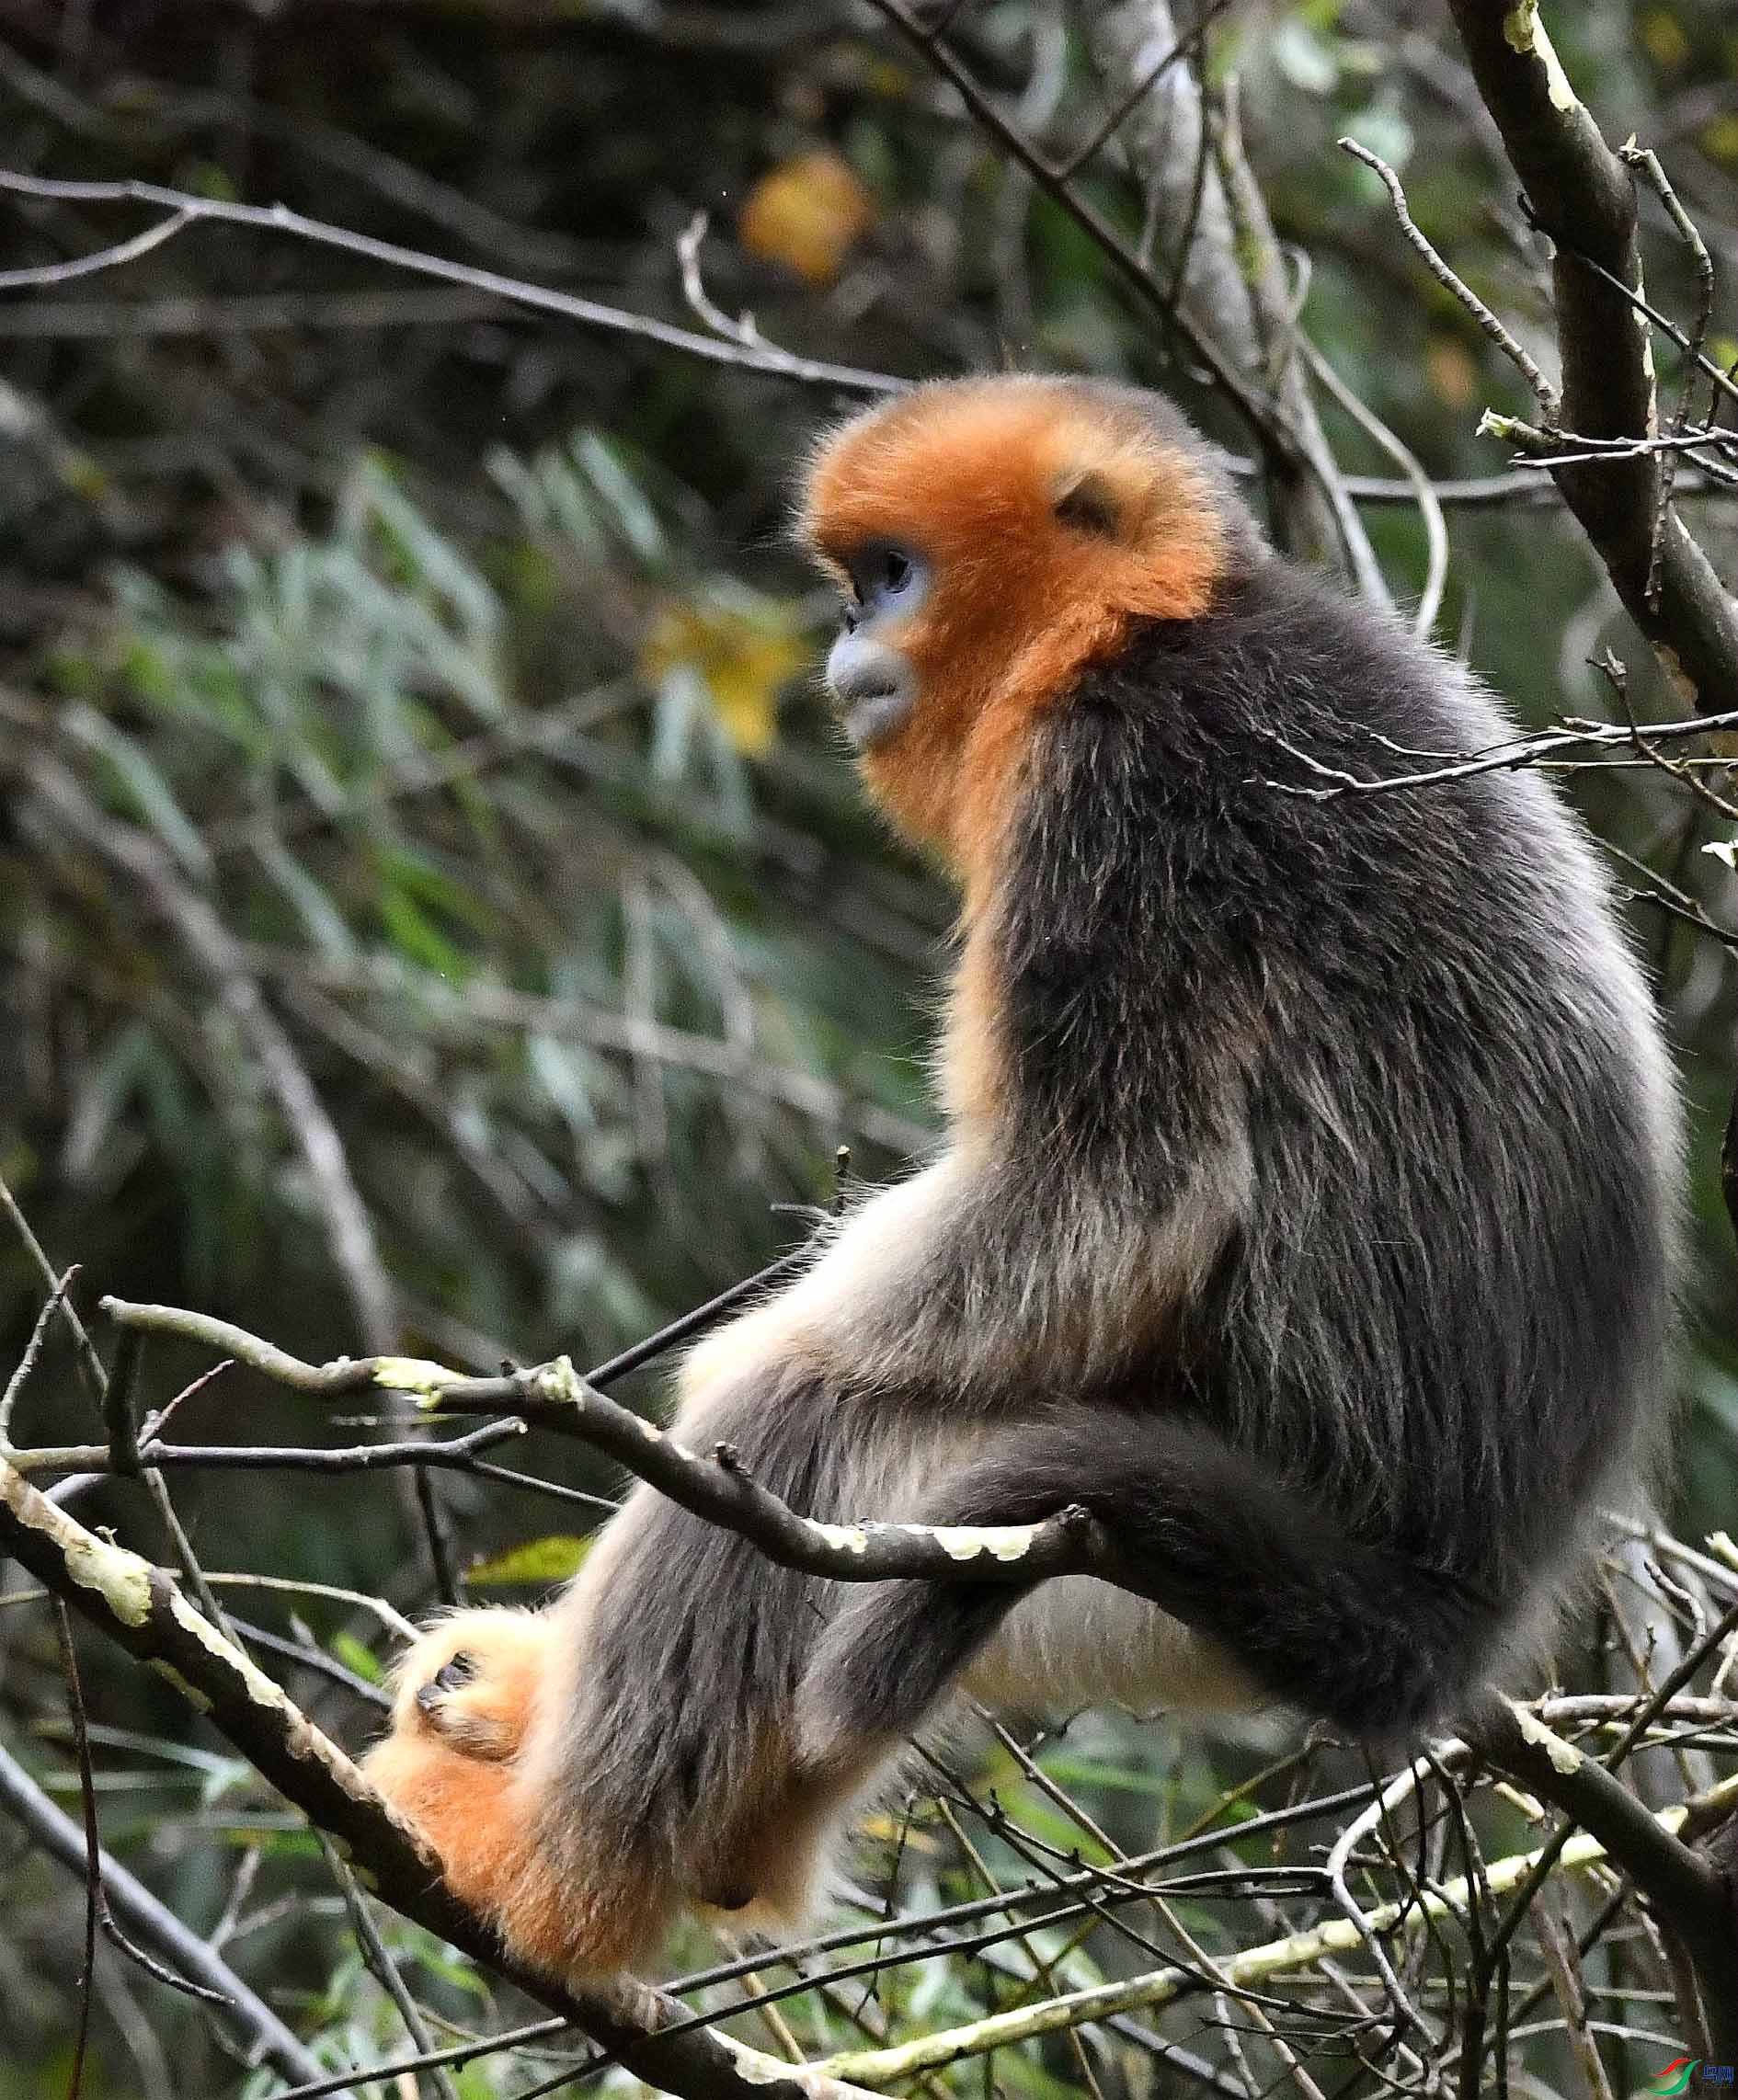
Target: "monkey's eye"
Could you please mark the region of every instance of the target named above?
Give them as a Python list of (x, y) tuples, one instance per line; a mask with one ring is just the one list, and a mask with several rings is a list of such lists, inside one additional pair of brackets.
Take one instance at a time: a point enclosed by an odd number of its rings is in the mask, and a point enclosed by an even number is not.
[(925, 583), (925, 566), (920, 557), (908, 548), (886, 542), (875, 542), (864, 548), (848, 568), (857, 601), (846, 611), (847, 626), (894, 605), (907, 611)]

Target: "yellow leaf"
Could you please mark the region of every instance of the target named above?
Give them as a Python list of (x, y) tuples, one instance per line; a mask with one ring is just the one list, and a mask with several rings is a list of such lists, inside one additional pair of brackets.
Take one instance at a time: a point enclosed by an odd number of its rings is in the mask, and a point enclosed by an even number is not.
[(776, 705), (780, 690), (804, 662), (804, 645), (776, 608), (749, 611), (733, 605), (670, 603), (657, 617), (640, 653), (639, 670), (646, 681), (657, 686), (675, 669), (684, 669), (701, 679), (723, 727), (736, 748), (749, 756), (760, 756), (770, 748), (776, 731)]
[(1684, 29), (1675, 16), (1664, 8), (1656, 7), (1647, 10), (1641, 17), (1639, 26), (1641, 41), (1654, 63), (1663, 69), (1671, 70), (1682, 65), (1688, 54), (1689, 46)]
[(1710, 158), (1722, 163), (1738, 162), (1738, 111), (1726, 111), (1715, 116), (1702, 129), (1698, 135), (1698, 142), (1702, 149)]
[(822, 150), (797, 154), (774, 167), (753, 186), (739, 215), (738, 230), (743, 247), (761, 259), (781, 264), (812, 284), (824, 285), (835, 279), (852, 245), (874, 223), (875, 213), (873, 197), (847, 163), (835, 153)]
[(875, 1841), (891, 1843), (901, 1843), (908, 1852), (934, 1854), (942, 1850), (936, 1840), (925, 1832), (886, 1814), (876, 1813), (861, 1820), (855, 1826), (861, 1832)]
[(1425, 350), (1425, 366), (1434, 391), (1449, 407), (1463, 410), (1479, 394), (1478, 370), (1474, 360), (1462, 345), (1446, 337), (1432, 337)]

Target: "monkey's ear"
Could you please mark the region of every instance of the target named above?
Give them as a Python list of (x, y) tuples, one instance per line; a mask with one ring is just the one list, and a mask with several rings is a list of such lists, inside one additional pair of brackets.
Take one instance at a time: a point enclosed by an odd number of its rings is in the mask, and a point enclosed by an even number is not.
[(1098, 467), (1081, 466), (1067, 470), (1058, 477), (1052, 498), (1053, 514), (1060, 523), (1078, 531), (1103, 538), (1116, 539), (1123, 521), (1123, 509), (1118, 492), (1109, 475)]

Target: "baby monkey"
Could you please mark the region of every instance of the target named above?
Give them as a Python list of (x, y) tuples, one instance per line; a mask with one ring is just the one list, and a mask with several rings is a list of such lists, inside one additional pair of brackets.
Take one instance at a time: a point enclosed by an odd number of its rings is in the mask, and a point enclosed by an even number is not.
[(567, 1977), (646, 1963), (685, 1906), (760, 1928), (795, 1922), (814, 1900), (850, 1810), (884, 1784), (907, 1736), (960, 1694), (1026, 1713), (1105, 1700), (1212, 1710), (1275, 1702), (1378, 1742), (1469, 1710), (1539, 1637), (1606, 1501), (1633, 1496), (1656, 1444), (1670, 1318), (1677, 1116), (1656, 1019), (1583, 830), (1534, 773), (1496, 770), (1418, 790), (1356, 787), (1499, 742), (1509, 725), (1469, 677), (1401, 625), (1269, 552), (1208, 450), (1160, 398), (1084, 381), (1008, 377), (925, 385), (825, 438), (808, 466), (801, 529), (844, 601), (827, 684), (872, 796), (959, 881), (958, 951), (936, 1063), (947, 1138), (929, 1165), (851, 1208), (798, 1280), (694, 1349), (682, 1367), (674, 1432), (697, 1451), (729, 1443), (753, 1478), (814, 1518), (1021, 1524), (1081, 1503), (1109, 1531), (1142, 1594), (1075, 1575), (1025, 1589), (966, 1581), (831, 1584), (788, 1570), (642, 1486), (606, 1528), (572, 1587), (544, 1614), (475, 1610), (444, 1620), (410, 1650), (371, 1776), (432, 1843), (451, 1882), (522, 1957)]

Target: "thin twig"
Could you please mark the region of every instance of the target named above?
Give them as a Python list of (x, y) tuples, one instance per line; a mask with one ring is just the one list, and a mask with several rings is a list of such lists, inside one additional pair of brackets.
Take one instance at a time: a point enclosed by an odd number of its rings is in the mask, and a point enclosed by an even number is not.
[[(571, 2023), (558, 2016), (521, 2025), (489, 2037), (460, 2042), (369, 2067), (370, 2082), (412, 2076), (422, 2071), (458, 2067), (495, 2055), (552, 2041), (573, 2030)], [(321, 2100), (345, 2091), (354, 2074), (314, 2076), (270, 2096), (270, 2100)], [(582, 2066), (566, 2074), (577, 2079)]]
[(1337, 140), (1338, 147), (1375, 172), (1387, 189), (1401, 233), (1437, 282), (1459, 303), (1491, 342), (1514, 364), (1539, 402), (1547, 425), (1555, 424), (1561, 407), (1560, 396), (1535, 360), (1490, 308), (1447, 264), (1413, 220), (1397, 171), (1377, 154), (1349, 136)]
[(726, 1446), (703, 1458), (597, 1389), (566, 1359), (491, 1377), (466, 1376), (428, 1360), (381, 1355), (310, 1364), (241, 1328), (185, 1308), (136, 1304), (109, 1296), (102, 1308), (117, 1324), (203, 1342), (299, 1392), (322, 1397), (385, 1390), (410, 1393), (429, 1414), (508, 1410), (527, 1422), (592, 1444), (695, 1514), (739, 1533), (779, 1564), (851, 1582), (902, 1576), (1023, 1585), (1062, 1572), (1093, 1572), (1109, 1581), (1138, 1584), (1140, 1572), (1125, 1565), (1110, 1534), (1082, 1509), (1067, 1509), (1040, 1523), (1003, 1526), (958, 1527), (866, 1523), (824, 1524), (799, 1514), (745, 1472)]
[[(102, 1889), (117, 1921), (123, 1923), (133, 1942), (152, 1945), (174, 1964), (182, 1980), (197, 1980), (209, 1993), (216, 2014), (238, 2042), (290, 2080), (321, 2079), (321, 2067), (266, 2003), (200, 1939), (110, 1855), (97, 1855)], [(0, 1744), (0, 1809), (50, 1856), (82, 1878), (88, 1873), (86, 1833), (47, 1798), (25, 1769)], [(352, 2073), (322, 2087), (326, 2092), (347, 2092), (354, 2083)]]
[[(1567, 749), (1584, 747), (1632, 747), (1636, 734), (1629, 726), (1565, 717), (1561, 727), (1516, 736), (1487, 749), (1448, 759), (1438, 766), (1405, 773), (1365, 776), (1325, 763), (1275, 731), (1264, 739), (1305, 767), (1320, 786), (1269, 781), (1263, 783), (1275, 791), (1312, 800), (1331, 800), (1342, 795), (1410, 791), (1477, 777), (1482, 774), (1538, 766)], [(1647, 726), (1645, 737), (1653, 744), (1705, 736), (1724, 729), (1738, 728), (1738, 709)]]
[[(281, 1470), (347, 1474), (414, 1467), (464, 1470), (470, 1457), (526, 1433), (526, 1422), (518, 1419), (489, 1423), (451, 1439), (337, 1446), (277, 1446), (241, 1444), (171, 1444), (154, 1441), (143, 1448), (148, 1465), (172, 1470)], [(37, 1446), (9, 1455), (12, 1464), (26, 1477), (65, 1472), (106, 1473), (115, 1469), (104, 1445)], [(608, 1508), (601, 1498), (589, 1499)]]
[[(1693, 403), (1696, 378), (1712, 314), (1715, 292), (1715, 269), (1706, 244), (1676, 195), (1654, 151), (1638, 148), (1632, 142), (1618, 149), (1618, 157), (1633, 170), (1639, 168), (1648, 177), (1679, 234), (1690, 251), (1698, 279), (1698, 307), (1683, 369), (1680, 399), (1672, 429), (1681, 440), (1686, 433)], [(1675, 447), (1665, 453), (1652, 526), (1652, 539), (1646, 588), (1649, 605), (1657, 611), (1660, 599), (1660, 570), (1666, 517), (1671, 502), (1678, 452)]]
[(764, 345), (754, 349), (572, 294), (405, 246), (308, 217), (282, 204), (261, 206), (193, 195), (140, 180), (65, 182), (0, 168), (0, 190), (56, 200), (112, 203), (135, 200), (162, 206), (180, 215), (169, 231), (178, 233), (197, 222), (216, 222), (277, 233), (490, 294), (515, 304), (658, 345), (701, 360), (875, 396), (902, 391), (906, 382), (880, 373), (805, 358)]
[(61, 1280), (5, 1179), (0, 1176), (0, 1211), (4, 1211), (19, 1238), (40, 1278), (51, 1295), (58, 1294), (58, 1302), (74, 1342), (80, 1376), (91, 1399), (99, 1404), (107, 1383), (106, 1374), (92, 1340), (68, 1294), (61, 1289)]
[(1448, 539), (1441, 503), (1420, 462), (1394, 431), (1345, 383), (1313, 342), (1300, 333), (1297, 340), (1309, 368), (1337, 403), (1367, 434), (1401, 465), (1415, 493), (1425, 532), (1427, 553), (1425, 583), (1413, 618), (1414, 632), (1426, 638), (1434, 631), (1446, 584), (1448, 561)]
[(170, 215), (138, 234), (95, 252), (56, 263), (26, 267), (0, 271), (0, 292), (55, 285), (123, 265), (146, 254), (185, 230), (195, 214), (178, 206)]
[[(874, 2086), (890, 2085), (920, 2070), (937, 2068), (1016, 2042), (1055, 2033), (1116, 2012), (1163, 2005), (1184, 1992), (1195, 1980), (1185, 1969), (1171, 1965), (1141, 1976), (1067, 1993), (1057, 1998), (925, 2035), (881, 2050), (845, 2052), (824, 2060), (826, 2072)], [(1223, 1964), (1229, 1980), (1241, 1989), (1317, 1965), (1323, 1957), (1359, 1950), (1366, 1937), (1350, 1919), (1336, 1918), (1235, 1954)], [(1424, 1917), (1453, 1917), (1469, 1898), (1466, 1881), (1458, 1879), (1365, 1913), (1369, 1932), (1422, 1930)], [(1501, 1894), (1525, 1882), (1542, 1855), (1528, 1852), (1490, 1863), (1485, 1878), (1493, 1891)], [(1602, 1863), (1607, 1855), (1599, 1841), (1584, 1831), (1570, 1839), (1551, 1862), (1554, 1869), (1584, 1868)], [(1675, 1832), (1700, 1802), (1668, 1807), (1652, 1819), (1663, 1832)], [(1738, 1805), (1738, 1777), (1727, 1779), (1708, 1798)]]
[[(366, 1967), (394, 2004), (414, 2048), (427, 2057), (434, 2047), (422, 2015), (383, 1943), (355, 1877), (330, 1838), (321, 1832), (318, 1840), (327, 1867), (339, 1888), (348, 1916)], [(442, 2100), (459, 2100), (458, 2090), (447, 2068), (436, 2066), (429, 2069), (430, 2079)]]
[(1572, 2055), (1582, 2075), (1585, 2100), (1614, 2100), (1614, 2094), (1594, 2037), (1589, 2031), (1584, 1979), (1572, 1935), (1549, 1900), (1536, 1905), (1533, 1925), (1567, 2029)]
[[(53, 1598), (56, 1633), (66, 1694), (84, 1818), (86, 1876), (90, 1912), (102, 1934), (117, 1950), (159, 1983), (208, 2004), (224, 2008), (232, 2003), (226, 1992), (175, 1973), (129, 1939), (112, 1914), (105, 1888), (87, 1715), (68, 1612), (63, 1600)], [(90, 1980), (87, 1957), (86, 1988)]]
[(951, 84), (981, 130), (1022, 166), (1102, 252), (1126, 285), (1181, 334), (1221, 390), (1279, 458), (1295, 456), (1296, 438), (1280, 424), (1270, 403), (1250, 385), (1224, 349), (1183, 311), (1171, 309), (1166, 292), (1128, 243), (1002, 115), (943, 41), (910, 16), (899, 0), (870, 0), (875, 8), (918, 53)]
[(96, 1815), (94, 1788), (68, 1612), (64, 1602), (56, 1596), (53, 1606), (56, 1638), (77, 1743), (86, 1845), (84, 1938), (81, 1972), (75, 1986), (77, 2007), (73, 2058), (66, 2091), (66, 2100), (79, 2100), (88, 2046), (93, 2006), (100, 1887), (100, 1844)]
[(1067, 183), (1091, 162), (1162, 78), (1180, 61), (1189, 58), (1199, 49), (1211, 27), (1231, 4), (1231, 0), (1210, 0), (1196, 20), (1133, 83), (1087, 140), (1068, 158), (1056, 165), (1057, 179)]
[(1338, 1907), (1355, 1927), (1379, 1976), (1398, 2022), (1412, 2029), (1421, 2037), (1427, 2059), (1435, 2053), (1438, 2042), (1401, 1985), (1373, 1922), (1352, 1893), (1347, 1877), (1348, 1864), (1355, 1849), (1370, 1832), (1384, 1825), (1397, 1805), (1412, 1796), (1433, 1768), (1433, 1760), (1421, 1757), (1378, 1792), (1368, 1807), (1344, 1827), (1331, 1848), (1326, 1861), (1327, 1877)]
[[(1501, 439), (1520, 448), (1515, 467), (1549, 470), (1594, 465), (1617, 467), (1676, 452), (1716, 451), (1724, 455), (1738, 448), (1734, 433), (1718, 428), (1604, 439), (1577, 432), (1542, 430), (1518, 418), (1486, 410), (1480, 419), (1478, 434)], [(1738, 473), (1721, 462), (1704, 457), (1699, 462), (1703, 472), (1725, 485), (1738, 486)]]
[(417, 1838), (373, 1791), (361, 1773), (243, 1652), (195, 1612), (170, 1580), (125, 1548), (110, 1544), (56, 1510), (0, 1457), (0, 1546), (129, 1653), (158, 1665), (256, 1769), (371, 1873), (381, 1898), (577, 2023), (638, 2075), (690, 2100), (854, 2100), (835, 2080), (809, 2067), (797, 2071), (714, 2033), (665, 2036), (681, 2010), (652, 1989), (623, 1977), (583, 1989), (567, 1989), (505, 1956), (492, 1933), (445, 1889)]
[(60, 1310), (81, 1269), (76, 1264), (67, 1269), (46, 1298), (39, 1313), (28, 1342), (0, 1398), (0, 1448), (6, 1447), (9, 1438), (11, 1422), (18, 1398), (34, 1369), (49, 1329)]

